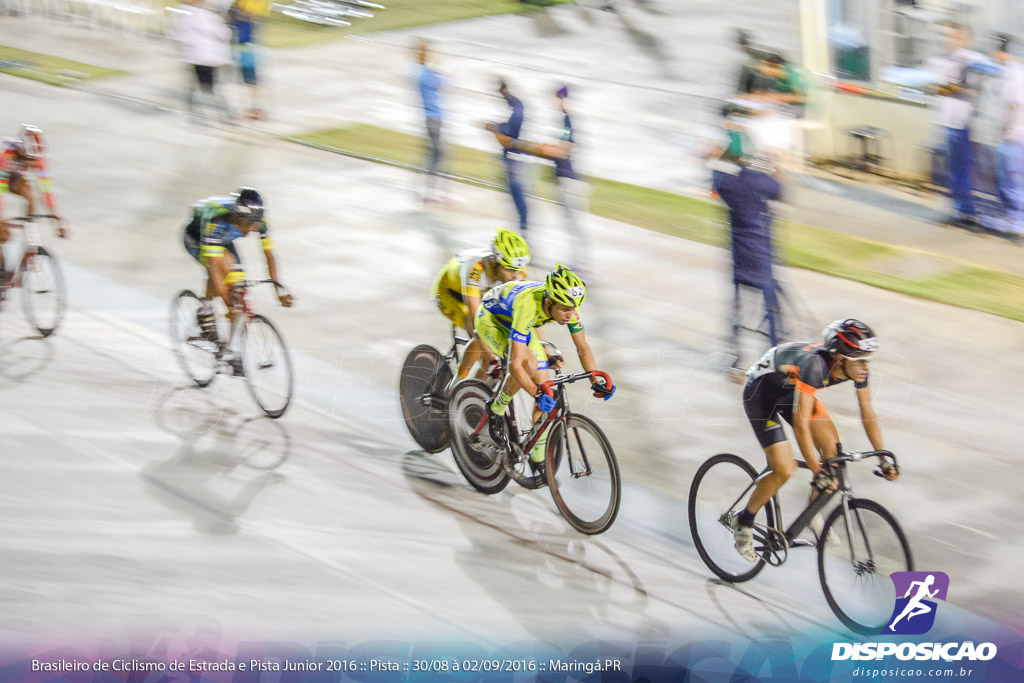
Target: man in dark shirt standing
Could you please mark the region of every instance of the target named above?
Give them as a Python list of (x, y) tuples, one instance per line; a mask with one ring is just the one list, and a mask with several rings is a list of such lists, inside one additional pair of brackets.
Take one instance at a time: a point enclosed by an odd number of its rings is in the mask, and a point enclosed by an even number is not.
[(767, 166), (755, 167), (747, 156), (728, 159), (723, 155), (723, 160), (737, 162), (737, 172), (717, 170), (713, 172), (713, 188), (728, 208), (733, 262), (734, 308), (732, 338), (738, 361), (739, 333), (737, 316), (740, 300), (740, 287), (756, 288), (763, 293), (771, 346), (778, 345), (778, 304), (776, 284), (773, 272), (772, 218), (767, 202), (781, 199), (781, 185)]
[(558, 200), (564, 210), (567, 228), (575, 250), (574, 265), (577, 273), (591, 273), (589, 246), (581, 225), (582, 216), (586, 213), (590, 189), (588, 183), (578, 176), (573, 166), (571, 156), (575, 140), (573, 124), (568, 109), (568, 87), (563, 85), (557, 91), (555, 96), (559, 107), (563, 115), (563, 120), (556, 153), (553, 157), (555, 168), (555, 183)]
[[(522, 162), (519, 158), (520, 151), (510, 147), (503, 147), (502, 155), (506, 173), (506, 181), (519, 217), (519, 233), (525, 237), (527, 228), (527, 208), (522, 179)], [(505, 99), (511, 110), (510, 118), (503, 124), (497, 126), (497, 132), (514, 140), (519, 139), (523, 118), (524, 107), (522, 103), (518, 98), (511, 94), (505, 81), (501, 79), (499, 83), (498, 93)], [(490, 129), (494, 124), (488, 124)]]

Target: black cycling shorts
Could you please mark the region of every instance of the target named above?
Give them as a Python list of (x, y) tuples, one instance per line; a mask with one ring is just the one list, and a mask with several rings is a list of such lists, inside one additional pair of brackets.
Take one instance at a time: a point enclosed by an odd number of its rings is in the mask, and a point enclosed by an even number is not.
[[(783, 420), (793, 426), (793, 412), (797, 398), (795, 388), (787, 386), (780, 387), (776, 379), (769, 375), (760, 377), (748, 380), (743, 393), (744, 408), (749, 421), (762, 448), (785, 441), (787, 437), (782, 425)], [(815, 398), (815, 403), (811, 418), (816, 419), (824, 419), (831, 417), (821, 401)]]
[(786, 440), (787, 436), (782, 425), (783, 419), (792, 425), (793, 403), (795, 399), (795, 393), (793, 389), (779, 391), (775, 382), (765, 382), (763, 377), (748, 380), (743, 393), (744, 409), (760, 445), (763, 449)]
[[(183, 243), (186, 250), (196, 261), (202, 264), (200, 257), (201, 247), (201, 221), (200, 216), (197, 212), (191, 221), (185, 226), (183, 234)], [(237, 264), (241, 264), (241, 259), (233, 240), (225, 246), (226, 251), (232, 254)]]

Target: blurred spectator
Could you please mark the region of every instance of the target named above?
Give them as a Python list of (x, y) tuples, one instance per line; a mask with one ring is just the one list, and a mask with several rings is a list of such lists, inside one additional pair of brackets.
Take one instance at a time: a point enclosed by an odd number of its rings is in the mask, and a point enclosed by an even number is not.
[(189, 65), (194, 75), (194, 84), (190, 85), (186, 102), (189, 112), (194, 110), (196, 89), (208, 96), (227, 118), (232, 117), (223, 97), (216, 93), (216, 69), (232, 62), (230, 44), (232, 33), (224, 18), (213, 10), (206, 8), (204, 0), (192, 0), (187, 11), (179, 16), (172, 30), (172, 38), (178, 45), (185, 63)]
[[(773, 271), (772, 216), (767, 202), (781, 199), (781, 184), (775, 176), (774, 164), (768, 159), (749, 155), (738, 156), (727, 151), (721, 155), (720, 161), (727, 163), (716, 165), (712, 175), (714, 190), (728, 208), (732, 254), (734, 294), (732, 340), (737, 364), (739, 360), (739, 330), (737, 326), (741, 287), (749, 287), (762, 291), (769, 328), (770, 345), (778, 345), (778, 306), (777, 287)], [(731, 165), (733, 170), (725, 170)]]
[(569, 104), (569, 92), (567, 86), (562, 86), (555, 92), (556, 101), (563, 116), (560, 139), (554, 160), (557, 197), (564, 210), (567, 228), (575, 249), (574, 270), (583, 277), (590, 274), (591, 265), (588, 240), (582, 228), (581, 222), (588, 209), (590, 190), (589, 184), (577, 175), (571, 159), (575, 138), (573, 124), (568, 110)]
[(929, 66), (938, 85), (938, 123), (946, 130), (947, 158), (950, 188), (954, 210), (953, 223), (970, 227), (976, 222), (972, 183), (973, 159), (970, 134), (970, 122), (973, 112), (973, 94), (970, 90), (968, 76), (972, 66), (985, 61), (984, 55), (967, 48), (971, 37), (965, 25), (953, 24), (948, 27), (948, 44), (949, 54), (944, 58), (932, 61)]
[(257, 69), (258, 53), (256, 47), (256, 39), (262, 23), (269, 16), (270, 6), (269, 0), (234, 0), (229, 11), (229, 16), (234, 29), (233, 43), (236, 59), (243, 82), (248, 88), (250, 99), (250, 106), (246, 114), (249, 118), (257, 120), (262, 119), (264, 115), (262, 94)]
[(1003, 212), (1002, 216), (982, 216), (978, 219), (985, 227), (1011, 233), (1019, 240), (1024, 231), (1024, 66), (1009, 53), (1011, 37), (1001, 33), (997, 37), (993, 57), (1002, 67), (1000, 82), (1003, 110), (1001, 122), (1001, 139), (996, 146), (996, 177), (998, 194)]
[(430, 67), (430, 51), (427, 41), (421, 41), (417, 48), (417, 61), (419, 65), (416, 75), (416, 81), (422, 103), (425, 120), (428, 143), (430, 148), (426, 166), (428, 171), (423, 201), (444, 201), (439, 192), (438, 182), (442, 175), (443, 146), (442, 137), (442, 124), (443, 116), (440, 101), (440, 92), (444, 86), (444, 79), (438, 72)]
[[(519, 217), (519, 233), (525, 237), (527, 229), (527, 208), (522, 178), (523, 170), (523, 162), (519, 159), (520, 151), (504, 145), (502, 151), (505, 168), (507, 185)], [(501, 78), (498, 85), (498, 91), (510, 108), (511, 112), (508, 121), (500, 125), (488, 124), (488, 130), (495, 129), (500, 134), (509, 138), (514, 141), (519, 139), (524, 113), (523, 103), (511, 93), (506, 82)]]
[(762, 62), (770, 53), (753, 45), (749, 33), (742, 29), (737, 29), (736, 36), (736, 43), (745, 56), (745, 60), (741, 67), (737, 81), (736, 94), (742, 95), (754, 93), (758, 89), (758, 82), (760, 78), (760, 66)]

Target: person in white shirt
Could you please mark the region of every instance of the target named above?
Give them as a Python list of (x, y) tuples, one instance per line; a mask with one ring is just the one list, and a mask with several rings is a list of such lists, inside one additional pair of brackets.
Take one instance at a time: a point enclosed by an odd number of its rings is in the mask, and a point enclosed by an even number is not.
[(190, 87), (187, 98), (187, 107), (192, 110), (197, 85), (199, 90), (214, 99), (218, 107), (230, 118), (230, 113), (223, 99), (216, 94), (216, 69), (232, 62), (232, 54), (230, 42), (232, 33), (223, 16), (205, 6), (205, 0), (192, 0), (177, 20), (172, 33), (172, 38), (178, 46), (183, 59), (192, 69), (196, 81)]
[(1000, 126), (1001, 132), (1000, 141), (996, 146), (996, 176), (998, 193), (1003, 212), (1003, 216), (982, 216), (980, 220), (984, 227), (1009, 233), (1018, 241), (1024, 236), (1024, 66), (1009, 53), (1011, 37), (1005, 34), (997, 34), (993, 58), (1001, 67), (1000, 86), (1002, 98), (1002, 108)]
[(972, 177), (973, 159), (970, 135), (970, 123), (973, 112), (972, 92), (968, 85), (968, 74), (972, 66), (986, 61), (983, 55), (967, 48), (971, 39), (968, 29), (961, 24), (953, 24), (949, 29), (948, 44), (950, 52), (945, 58), (932, 61), (930, 68), (938, 84), (938, 123), (946, 129), (948, 171), (950, 188), (955, 212), (954, 222), (962, 224), (975, 224), (975, 206), (973, 198)]

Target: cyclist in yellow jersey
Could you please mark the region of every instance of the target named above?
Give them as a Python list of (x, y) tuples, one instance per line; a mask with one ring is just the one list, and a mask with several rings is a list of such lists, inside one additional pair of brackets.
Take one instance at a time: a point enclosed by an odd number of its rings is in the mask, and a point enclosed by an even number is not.
[[(535, 420), (537, 414), (551, 411), (555, 407), (547, 357), (538, 334), (538, 328), (553, 321), (561, 325), (567, 325), (583, 368), (588, 372), (597, 371), (595, 358), (586, 340), (582, 321), (578, 309), (585, 299), (585, 284), (576, 274), (561, 264), (556, 264), (555, 270), (547, 275), (545, 282), (511, 282), (492, 288), (483, 299), (483, 306), (476, 315), (475, 331), (486, 347), (497, 356), (508, 360), (508, 375), (498, 395), (491, 401), (490, 410), (497, 415), (503, 415), (515, 394), (525, 388), (536, 400)], [(547, 433), (539, 438), (530, 455), (531, 468), (538, 474), (542, 474)], [(594, 396), (609, 400), (617, 388), (610, 382), (606, 386), (602, 377), (591, 379)]]
[(444, 316), (456, 326), (465, 330), (472, 340), (466, 350), (454, 381), (466, 378), (473, 365), (481, 359), (485, 352), (483, 345), (475, 338), (473, 324), (483, 293), (496, 284), (525, 279), (525, 269), (530, 261), (530, 250), (526, 240), (512, 230), (499, 229), (489, 250), (467, 250), (459, 253), (444, 266), (434, 281), (432, 292), (435, 303)]

